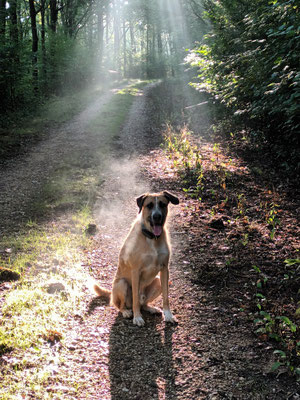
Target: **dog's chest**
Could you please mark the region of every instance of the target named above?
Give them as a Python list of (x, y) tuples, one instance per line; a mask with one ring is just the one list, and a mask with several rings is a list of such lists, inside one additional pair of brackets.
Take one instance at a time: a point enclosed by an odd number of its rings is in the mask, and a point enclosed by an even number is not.
[(148, 251), (143, 255), (143, 267), (142, 272), (147, 275), (155, 275), (164, 268), (168, 264), (169, 252), (168, 247), (164, 244), (160, 245), (156, 245), (155, 241), (148, 239), (149, 243)]

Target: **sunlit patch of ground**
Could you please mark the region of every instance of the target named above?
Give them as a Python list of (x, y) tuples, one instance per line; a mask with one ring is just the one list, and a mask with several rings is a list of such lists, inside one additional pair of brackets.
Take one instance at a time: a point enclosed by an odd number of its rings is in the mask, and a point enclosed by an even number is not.
[(0, 266), (19, 273), (22, 278), (17, 282), (2, 282), (0, 287), (3, 294), (1, 299), (0, 354), (2, 358), (1, 370), (0, 397), (4, 399), (32, 396), (36, 399), (68, 399), (86, 386), (86, 377), (82, 377), (82, 370), (65, 371), (64, 364), (76, 338), (69, 330), (73, 320), (83, 320), (86, 310), (86, 297), (90, 295), (90, 271), (85, 253), (94, 246), (92, 237), (97, 231), (92, 213), (95, 201), (105, 180), (106, 161), (115, 136), (119, 133), (134, 99), (146, 82), (130, 83), (126, 88), (124, 83), (115, 93), (99, 99), (58, 132), (53, 131), (53, 138), (39, 144), (24, 162), (21, 157), (11, 168), (11, 177), (9, 170), (5, 171), (5, 181), (9, 195), (7, 199), (5, 187), (0, 196), (6, 206), (1, 209), (1, 228), (5, 233), (0, 242)]

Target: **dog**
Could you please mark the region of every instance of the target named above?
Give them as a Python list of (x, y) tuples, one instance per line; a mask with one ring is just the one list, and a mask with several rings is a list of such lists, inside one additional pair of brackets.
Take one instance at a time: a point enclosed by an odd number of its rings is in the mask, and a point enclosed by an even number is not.
[(141, 309), (154, 314), (162, 312), (158, 309), (148, 305), (162, 293), (164, 320), (175, 324), (176, 320), (170, 310), (168, 294), (169, 288), (169, 275), (170, 243), (168, 232), (165, 224), (167, 219), (169, 202), (176, 205), (179, 204), (179, 200), (176, 196), (166, 191), (158, 193), (146, 193), (137, 198), (136, 200), (139, 211), (138, 215), (132, 226), (130, 231), (124, 242), (119, 254), (118, 268), (112, 286), (112, 290), (103, 289), (99, 285), (95, 284), (93, 289), (98, 296), (109, 298), (112, 304), (119, 309), (125, 319), (133, 317), (133, 324), (142, 327), (145, 323), (141, 313)]

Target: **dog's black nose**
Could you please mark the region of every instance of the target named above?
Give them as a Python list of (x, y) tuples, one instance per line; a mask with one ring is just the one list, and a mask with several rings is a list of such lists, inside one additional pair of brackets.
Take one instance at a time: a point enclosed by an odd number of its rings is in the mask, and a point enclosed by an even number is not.
[(156, 211), (156, 213), (155, 211), (152, 215), (152, 218), (154, 223), (160, 223), (162, 218), (162, 214), (161, 213)]

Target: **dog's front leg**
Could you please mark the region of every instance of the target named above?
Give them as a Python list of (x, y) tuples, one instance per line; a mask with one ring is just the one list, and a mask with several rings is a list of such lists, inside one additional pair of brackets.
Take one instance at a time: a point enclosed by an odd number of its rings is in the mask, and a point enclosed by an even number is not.
[(140, 310), (139, 289), (140, 282), (139, 269), (132, 271), (132, 297), (133, 305), (132, 303), (133, 308), (133, 312), (134, 316), (133, 320), (133, 324), (140, 326), (143, 326), (145, 323), (141, 315)]
[(163, 305), (164, 318), (166, 322), (170, 322), (174, 323), (177, 322), (170, 310), (169, 301), (169, 273), (168, 266), (165, 266), (160, 272), (161, 285), (162, 289)]

